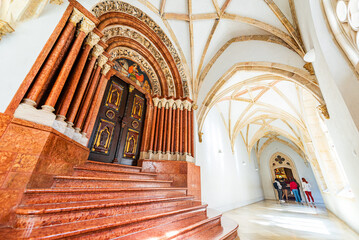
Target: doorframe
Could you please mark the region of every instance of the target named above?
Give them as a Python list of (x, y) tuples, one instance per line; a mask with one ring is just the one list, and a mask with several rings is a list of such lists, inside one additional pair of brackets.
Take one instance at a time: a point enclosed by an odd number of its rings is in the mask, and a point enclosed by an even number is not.
[[(302, 198), (302, 202), (304, 198), (305, 202), (307, 202), (307, 200), (303, 191), (303, 190), (300, 177), (299, 176), (297, 169), (294, 162), (293, 161), (289, 156), (281, 152), (275, 152), (271, 157), (269, 163), (269, 167), (271, 172), (272, 182), (274, 182), (275, 177), (274, 170), (278, 168), (286, 168), (291, 169), (292, 173), (294, 177), (297, 181), (300, 186), (300, 190)], [(275, 159), (278, 155), (282, 156), (289, 164), (289, 165), (285, 163), (281, 164), (275, 161)], [(277, 190), (272, 186), (276, 200), (280, 200), (278, 198)], [(275, 163), (275, 165), (272, 164)]]
[[(107, 81), (105, 85), (107, 85), (108, 81), (114, 76), (118, 77), (119, 79), (128, 84), (132, 86), (144, 95), (146, 99), (146, 109), (145, 118), (142, 136), (139, 150), (141, 153), (141, 151), (145, 146), (146, 142), (149, 137), (149, 135), (150, 131), (148, 122), (152, 117), (149, 110), (153, 108), (153, 97), (146, 91), (141, 87), (136, 84), (130, 79), (125, 76), (121, 75), (118, 71), (113, 68), (111, 68), (106, 77)], [(96, 116), (94, 116), (95, 121), (93, 121), (92, 125), (89, 129), (87, 136), (92, 136), (92, 133), (94, 129), (96, 121), (98, 117), (99, 111), (104, 96), (104, 92), (101, 98), (97, 98), (97, 102), (93, 103), (94, 104), (99, 107), (96, 110)], [(90, 141), (87, 143), (90, 144)]]

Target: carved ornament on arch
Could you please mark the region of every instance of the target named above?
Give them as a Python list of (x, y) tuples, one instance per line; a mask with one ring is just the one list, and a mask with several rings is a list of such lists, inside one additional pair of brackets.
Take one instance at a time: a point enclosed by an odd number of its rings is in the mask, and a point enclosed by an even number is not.
[(112, 61), (121, 58), (127, 58), (141, 65), (147, 74), (151, 83), (152, 87), (153, 94), (156, 95), (161, 95), (161, 88), (158, 77), (152, 67), (147, 61), (144, 57), (135, 51), (126, 47), (117, 47), (112, 49), (109, 53), (111, 56), (110, 60), (111, 59)]
[(120, 12), (128, 14), (135, 17), (141, 21), (153, 30), (166, 46), (173, 58), (178, 70), (181, 77), (182, 82), (182, 86), (184, 94), (184, 97), (188, 97), (190, 95), (189, 90), (187, 76), (183, 65), (180, 57), (175, 48), (170, 40), (161, 28), (146, 14), (139, 9), (127, 3), (116, 0), (110, 1), (103, 1), (98, 3), (92, 10), (95, 16), (98, 17), (106, 13), (113, 12)]
[(166, 80), (168, 87), (169, 96), (174, 96), (176, 95), (175, 90), (174, 80), (169, 67), (161, 54), (155, 46), (144, 36), (140, 33), (133, 29), (125, 26), (120, 26), (116, 25), (118, 26), (113, 26), (105, 28), (103, 31), (104, 36), (103, 38), (104, 42), (113, 37), (125, 37), (133, 40), (136, 41), (147, 48), (159, 64), (166, 78)]

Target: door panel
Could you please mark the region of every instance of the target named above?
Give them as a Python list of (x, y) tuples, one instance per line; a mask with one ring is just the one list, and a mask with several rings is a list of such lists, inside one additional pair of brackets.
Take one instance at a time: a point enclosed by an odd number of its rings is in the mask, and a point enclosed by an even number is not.
[(127, 100), (128, 90), (127, 84), (124, 83), (115, 77), (110, 79), (107, 86), (101, 106), (99, 111), (97, 120), (94, 129), (97, 129), (93, 133), (90, 142), (90, 150), (91, 150), (89, 158), (91, 160), (99, 161), (108, 163), (113, 162), (116, 152), (116, 148), (118, 144), (118, 140), (120, 133), (121, 128), (120, 125), (121, 120), (124, 114)]
[(110, 163), (118, 163), (130, 165), (136, 165), (139, 157), (143, 126), (144, 124), (146, 109), (146, 102), (145, 95), (138, 91), (134, 87), (123, 82), (115, 76), (110, 79), (110, 80), (106, 89), (94, 129), (89, 146), (91, 151), (88, 159), (92, 160)]
[(129, 94), (125, 115), (122, 122), (123, 133), (121, 134), (121, 138), (119, 142), (119, 150), (117, 156), (119, 163), (123, 164), (132, 165), (136, 165), (140, 152), (140, 145), (142, 136), (143, 124), (145, 118), (146, 104), (145, 96), (134, 88)]

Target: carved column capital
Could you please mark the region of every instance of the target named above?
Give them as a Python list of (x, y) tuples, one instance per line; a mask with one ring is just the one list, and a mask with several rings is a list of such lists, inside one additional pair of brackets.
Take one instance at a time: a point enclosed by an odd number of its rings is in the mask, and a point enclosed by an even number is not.
[(86, 35), (92, 31), (96, 26), (93, 22), (86, 17), (84, 17), (84, 18), (80, 25), (80, 29), (78, 29), (86, 34)]
[(102, 68), (103, 68), (103, 67), (106, 63), (108, 60), (108, 58), (106, 56), (102, 55), (101, 54), (98, 58), (98, 66)]
[[(95, 45), (100, 41), (100, 37), (94, 33), (92, 32), (91, 31), (87, 38), (85, 44), (89, 45), (91, 48)], [(100, 55), (102, 53), (101, 51)]]
[(102, 74), (105, 75), (106, 75), (111, 68), (111, 66), (107, 64), (104, 64), (103, 68), (102, 69)]
[(51, 5), (52, 4), (61, 5), (63, 2), (63, 0), (50, 0)]
[(322, 114), (326, 119), (330, 119), (330, 116), (326, 105), (324, 104), (317, 106), (317, 108)]
[(153, 98), (153, 102), (155, 107), (158, 107), (158, 104), (160, 100), (159, 98)]
[(0, 20), (0, 41), (2, 37), (2, 36), (7, 35), (5, 34), (10, 33), (14, 31), (14, 30), (10, 25), (8, 22)]
[(69, 19), (69, 21), (75, 25), (83, 19), (83, 15), (80, 11), (75, 8), (74, 8), (72, 13)]
[(92, 52), (92, 56), (96, 58), (97, 58), (104, 52), (104, 48), (101, 46), (97, 44), (96, 44), (93, 49)]

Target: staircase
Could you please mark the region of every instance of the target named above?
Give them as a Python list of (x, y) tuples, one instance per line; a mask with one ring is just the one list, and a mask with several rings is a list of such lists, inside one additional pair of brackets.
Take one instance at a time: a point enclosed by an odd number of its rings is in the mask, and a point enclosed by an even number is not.
[(187, 195), (187, 188), (171, 187), (172, 180), (158, 180), (156, 174), (141, 171), (141, 167), (137, 167), (88, 161), (84, 165), (75, 167), (73, 176), (55, 176), (53, 186), (48, 189), (27, 189), (21, 203), (15, 211), (14, 228), (0, 228), (0, 236), (4, 239), (88, 239), (151, 240), (174, 239), (196, 240), (203, 239), (226, 239), (231, 240), (236, 238), (238, 225), (232, 221), (223, 217), (217, 212), (209, 209), (199, 201), (195, 201), (192, 196)]

